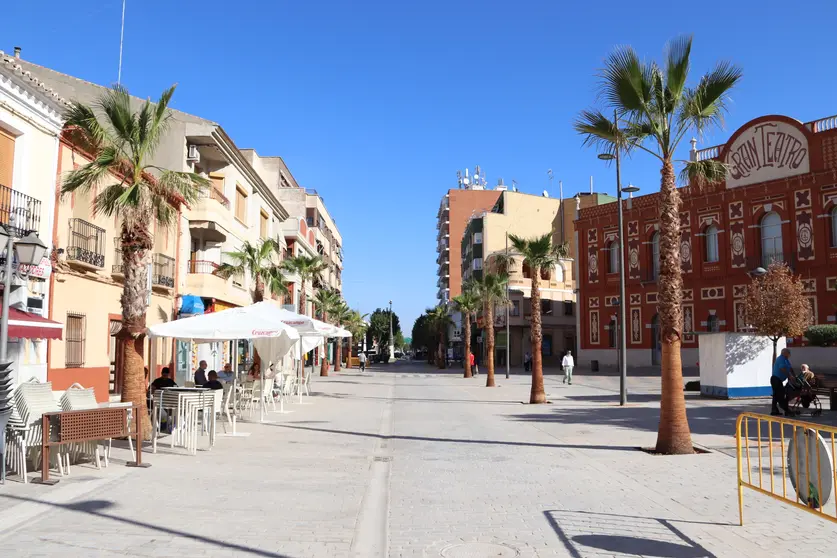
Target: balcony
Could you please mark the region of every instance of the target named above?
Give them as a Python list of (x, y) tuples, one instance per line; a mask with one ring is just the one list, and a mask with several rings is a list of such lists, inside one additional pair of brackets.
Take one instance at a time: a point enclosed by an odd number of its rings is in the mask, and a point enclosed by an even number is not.
[(0, 222), (15, 236), (21, 238), (32, 232), (39, 233), (41, 201), (0, 184)]
[(160, 253), (155, 253), (152, 257), (152, 286), (156, 286), (171, 290), (174, 286), (175, 266), (175, 259)]
[(230, 203), (223, 193), (214, 187), (210, 187), (201, 193), (197, 201), (190, 210), (188, 215), (190, 227), (193, 231), (193, 235), (210, 242), (224, 242), (233, 226), (233, 219), (230, 209)]
[(121, 239), (117, 236), (114, 240), (114, 262), (115, 262), (112, 266), (112, 270), (111, 274), (115, 277), (120, 278), (124, 277), (124, 267), (122, 261)]
[(69, 223), (69, 237), (66, 249), (67, 262), (73, 264), (93, 270), (103, 269), (105, 261), (105, 230), (79, 218), (70, 218)]

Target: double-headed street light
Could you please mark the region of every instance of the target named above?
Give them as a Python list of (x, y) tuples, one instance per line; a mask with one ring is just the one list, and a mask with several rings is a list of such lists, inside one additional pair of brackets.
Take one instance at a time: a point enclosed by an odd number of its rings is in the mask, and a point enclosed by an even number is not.
[[(618, 233), (617, 237), (618, 249), (618, 258), (617, 263), (619, 275), (619, 284), (620, 292), (619, 299), (618, 346), (620, 377), (620, 405), (624, 406), (627, 402), (627, 388), (626, 384), (627, 378), (626, 355), (626, 328), (625, 301), (626, 297), (624, 261), (623, 219), (622, 192), (633, 193), (640, 189), (630, 184), (623, 188), (621, 184), (620, 169), (620, 149), (617, 141), (615, 154), (603, 153), (598, 155), (599, 159), (607, 161), (615, 160), (616, 166), (618, 217)], [(618, 124), (618, 119), (615, 114), (615, 124)]]

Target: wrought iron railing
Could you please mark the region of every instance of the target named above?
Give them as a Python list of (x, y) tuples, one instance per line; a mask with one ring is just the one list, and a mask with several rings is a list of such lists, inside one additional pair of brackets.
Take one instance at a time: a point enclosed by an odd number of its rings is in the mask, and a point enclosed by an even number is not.
[(170, 288), (174, 288), (175, 259), (163, 254), (155, 253), (152, 257), (152, 284)]
[(103, 268), (105, 259), (104, 250), (106, 231), (101, 228), (79, 218), (71, 218), (69, 221), (69, 239), (67, 249), (67, 259), (70, 261), (76, 261), (85, 263), (99, 268)]
[(39, 232), (41, 201), (0, 184), (0, 223), (7, 227), (11, 233), (18, 237), (22, 237), (32, 232)]
[(124, 269), (122, 257), (121, 243), (121, 239), (117, 236), (114, 240), (114, 262), (115, 262), (112, 266), (112, 274), (124, 274)]
[(220, 265), (212, 261), (202, 260), (190, 260), (188, 273), (195, 274), (214, 274), (217, 270)]

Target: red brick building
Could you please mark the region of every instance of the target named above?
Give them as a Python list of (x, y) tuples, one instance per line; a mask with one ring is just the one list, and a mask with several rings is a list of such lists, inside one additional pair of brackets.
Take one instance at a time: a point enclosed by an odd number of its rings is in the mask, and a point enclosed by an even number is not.
[[(745, 328), (744, 299), (751, 272), (776, 260), (786, 261), (796, 274), (803, 276), (817, 323), (834, 323), (837, 310), (837, 116), (803, 124), (786, 116), (765, 116), (750, 121), (735, 132), (725, 144), (701, 150), (692, 149), (692, 159), (719, 158), (729, 166), (726, 181), (701, 188), (690, 186), (681, 188), (681, 261), (684, 274), (683, 312), (684, 318), (683, 366), (692, 366), (698, 360), (696, 331), (739, 331)], [(580, 361), (586, 364), (595, 359), (608, 366), (616, 363), (616, 319), (618, 307), (617, 206), (613, 203), (579, 210), (576, 222), (577, 245)], [(656, 278), (659, 266), (657, 193), (625, 200), (624, 224), (627, 306), (627, 365), (640, 366), (656, 364), (659, 358)]]

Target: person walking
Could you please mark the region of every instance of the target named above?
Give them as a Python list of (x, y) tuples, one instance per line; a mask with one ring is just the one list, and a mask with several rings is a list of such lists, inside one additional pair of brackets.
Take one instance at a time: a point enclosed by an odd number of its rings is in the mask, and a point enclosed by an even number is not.
[(786, 389), (784, 384), (789, 378), (792, 373), (792, 366), (790, 361), (791, 351), (785, 347), (774, 363), (770, 382), (772, 389), (772, 402), (771, 415), (777, 416), (781, 416), (780, 407), (784, 412), (786, 416), (791, 414), (789, 409)]
[(365, 372), (366, 365), (367, 359), (365, 352), (361, 351), (360, 350), (358, 357), (361, 373)]
[(472, 376), (475, 375), (475, 357), (474, 353), (470, 353), (469, 356), (469, 361), (470, 367), (472, 371)]
[(574, 364), (574, 360), (570, 350), (568, 350), (562, 360), (562, 364), (564, 375), (563, 383), (567, 383), (572, 386), (572, 375)]

